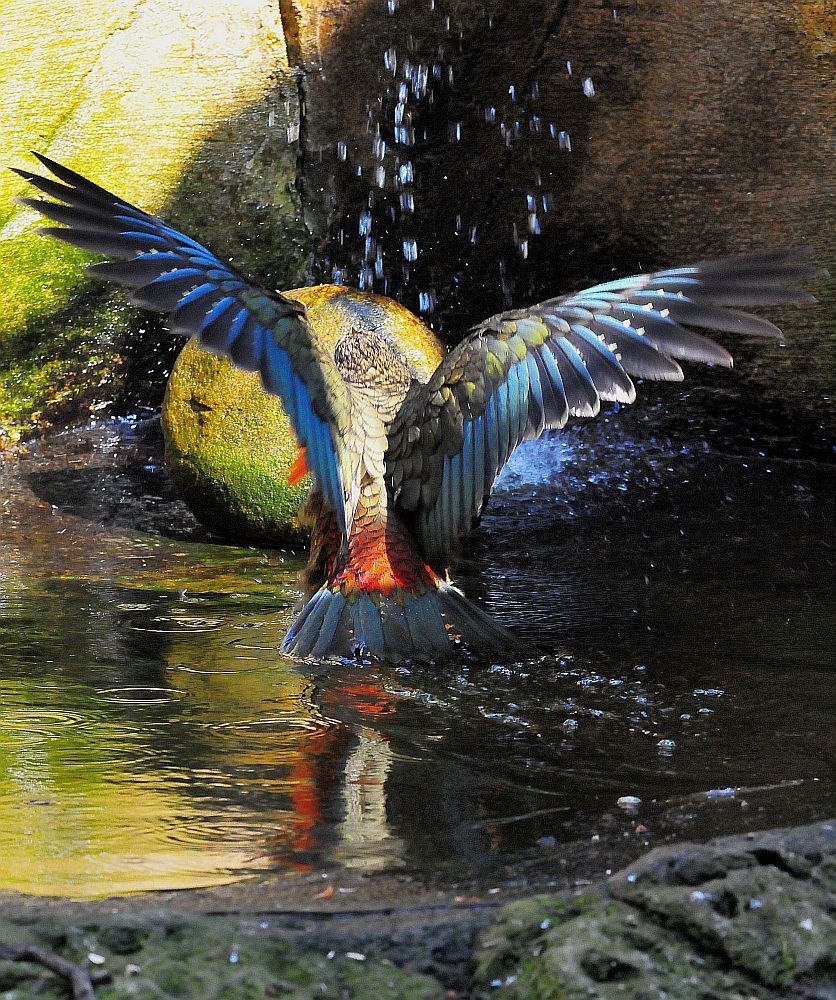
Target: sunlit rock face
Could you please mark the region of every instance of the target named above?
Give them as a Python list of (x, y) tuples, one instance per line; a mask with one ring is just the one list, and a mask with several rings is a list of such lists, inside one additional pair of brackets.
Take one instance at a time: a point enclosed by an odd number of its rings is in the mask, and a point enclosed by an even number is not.
[[(275, 286), (290, 286), (299, 282), (308, 239), (300, 219), (296, 180), (298, 121), (297, 87), (289, 70), (278, 7), (259, 0), (233, 0), (229, 2), (162, 0), (59, 3), (37, 0), (4, 5), (0, 57), (0, 125), (5, 165), (32, 168), (31, 149), (48, 154), (146, 210), (158, 212)], [(160, 320), (125, 305), (123, 294), (84, 279), (83, 267), (90, 255), (35, 235), (36, 215), (11, 202), (14, 195), (31, 194), (22, 179), (2, 168), (0, 182), (0, 441), (18, 436), (36, 422), (62, 422), (101, 412), (112, 399), (158, 404), (168, 371), (180, 344), (163, 335)]]
[[(257, 375), (236, 370), (228, 361), (204, 351), (192, 341), (181, 352), (169, 380), (162, 413), (168, 464), (178, 489), (200, 520), (220, 534), (246, 540), (280, 544), (296, 541), (301, 533), (296, 515), (309, 487), (307, 476), (298, 486), (287, 485), (288, 472), (298, 449), (280, 400), (263, 392)], [(433, 333), (413, 314), (392, 300), (336, 285), (292, 290), (286, 294), (305, 303), (313, 329), (331, 351), (340, 336), (356, 328), (373, 330), (394, 338), (417, 376), (426, 381), (441, 359), (445, 350)]]

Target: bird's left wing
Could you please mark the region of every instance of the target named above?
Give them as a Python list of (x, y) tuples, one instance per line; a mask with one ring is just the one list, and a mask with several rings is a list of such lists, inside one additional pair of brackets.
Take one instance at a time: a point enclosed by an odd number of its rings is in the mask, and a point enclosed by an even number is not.
[(306, 462), (330, 507), (335, 511), (345, 536), (350, 528), (364, 464), (378, 475), (382, 474), (385, 428), (342, 380), (335, 363), (310, 329), (303, 304), (255, 285), (194, 240), (47, 157), (35, 153), (52, 178), (18, 169), (14, 171), (56, 202), (23, 197), (16, 200), (61, 225), (40, 229), (41, 233), (114, 260), (89, 266), (88, 273), (134, 289), (130, 299), (134, 304), (169, 314), (171, 329), (195, 337), (210, 351), (226, 355), (240, 369), (259, 372), (265, 390), (280, 397), (299, 443), (306, 448)]
[(424, 556), (433, 566), (446, 566), (472, 526), (510, 454), (524, 439), (537, 437), (546, 428), (560, 428), (572, 416), (595, 416), (602, 401), (633, 402), (636, 393), (631, 377), (679, 382), (684, 376), (675, 358), (731, 367), (732, 357), (724, 348), (687, 327), (705, 328), (742, 334), (782, 337), (779, 329), (767, 320), (734, 308), (813, 301), (808, 293), (794, 286), (800, 281), (826, 273), (810, 263), (803, 251), (780, 250), (714, 261), (608, 282), (522, 310), (498, 314), (478, 326), (446, 357), (426, 384), (413, 384), (390, 428), (386, 464), (387, 485), (398, 507), (412, 513)]

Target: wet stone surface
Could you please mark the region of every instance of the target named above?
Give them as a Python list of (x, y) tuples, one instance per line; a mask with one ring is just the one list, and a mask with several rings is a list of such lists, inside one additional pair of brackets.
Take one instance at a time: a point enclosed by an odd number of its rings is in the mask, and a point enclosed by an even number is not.
[(836, 984), (836, 922), (834, 918), (836, 827), (831, 823), (816, 827), (723, 839), (707, 844), (658, 849), (587, 894), (576, 893), (573, 897), (538, 897), (505, 907), (498, 923), (484, 931), (476, 951), (475, 995), (528, 998), (577, 997), (764, 998), (778, 996), (830, 997)]
[[(836, 928), (832, 913), (836, 835), (833, 822), (812, 826), (657, 849), (612, 878), (574, 891), (538, 895), (502, 906), (497, 900), (446, 899), (431, 893), (408, 904), (365, 901), (348, 911), (338, 899), (318, 900), (291, 914), (276, 898), (275, 887), (229, 889), (82, 904), (39, 902), (30, 897), (6, 897), (0, 922), (0, 942), (46, 947), (90, 970), (99, 999), (172, 994), (185, 1000), (222, 997), (517, 997), (535, 1000), (558, 997), (739, 998), (797, 997), (815, 1000), (833, 996)], [(32, 995), (55, 997), (64, 995), (54, 975), (30, 963), (0, 962), (0, 986), (10, 1000)]]

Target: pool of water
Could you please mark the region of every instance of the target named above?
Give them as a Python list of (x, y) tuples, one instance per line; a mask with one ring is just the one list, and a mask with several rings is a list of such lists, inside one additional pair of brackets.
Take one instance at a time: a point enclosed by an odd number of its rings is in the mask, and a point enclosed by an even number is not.
[(523, 872), (591, 877), (664, 840), (811, 821), (833, 810), (833, 475), (820, 459), (767, 444), (712, 437), (694, 422), (695, 407), (665, 388), (646, 405), (524, 447), (516, 456), (457, 575), (464, 590), (536, 645), (526, 661), (480, 661), (466, 654), (444, 669), (298, 665), (276, 652), (292, 614), (300, 558), (292, 553), (232, 547), (206, 535), (169, 491), (154, 435), (128, 421), (55, 435), (0, 471), (0, 889), (79, 896), (216, 884), (263, 872), (394, 872), (422, 881), (461, 878), (492, 885)]

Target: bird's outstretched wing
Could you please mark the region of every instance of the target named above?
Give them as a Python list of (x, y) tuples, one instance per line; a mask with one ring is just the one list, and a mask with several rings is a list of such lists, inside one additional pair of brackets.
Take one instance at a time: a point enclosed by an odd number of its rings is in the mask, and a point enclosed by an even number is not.
[(38, 230), (43, 234), (115, 260), (88, 266), (87, 273), (133, 288), (132, 303), (168, 314), (172, 330), (196, 337), (207, 350), (226, 355), (240, 369), (259, 372), (265, 390), (280, 397), (297, 439), (306, 449), (306, 461), (330, 507), (337, 513), (344, 534), (348, 533), (365, 465), (375, 475), (382, 475), (386, 437), (383, 423), (356, 399), (340, 375), (333, 358), (323, 349), (310, 329), (303, 304), (260, 288), (192, 239), (45, 156), (34, 154), (53, 176), (48, 178), (23, 170), (14, 171), (56, 202), (21, 197), (17, 201), (62, 225)]
[(782, 333), (772, 322), (736, 308), (814, 301), (797, 283), (825, 272), (811, 264), (803, 250), (780, 250), (701, 263), (605, 283), (525, 309), (499, 314), (477, 326), (442, 362), (427, 384), (414, 384), (390, 428), (386, 464), (387, 484), (399, 508), (413, 513), (423, 553), (432, 565), (447, 565), (488, 498), (496, 478), (514, 449), (525, 439), (539, 436), (545, 428), (561, 428), (570, 416), (595, 416), (602, 401), (632, 402), (636, 396), (632, 377), (674, 381), (684, 378), (677, 359), (731, 367), (732, 357), (725, 349), (686, 326), (780, 338)]

